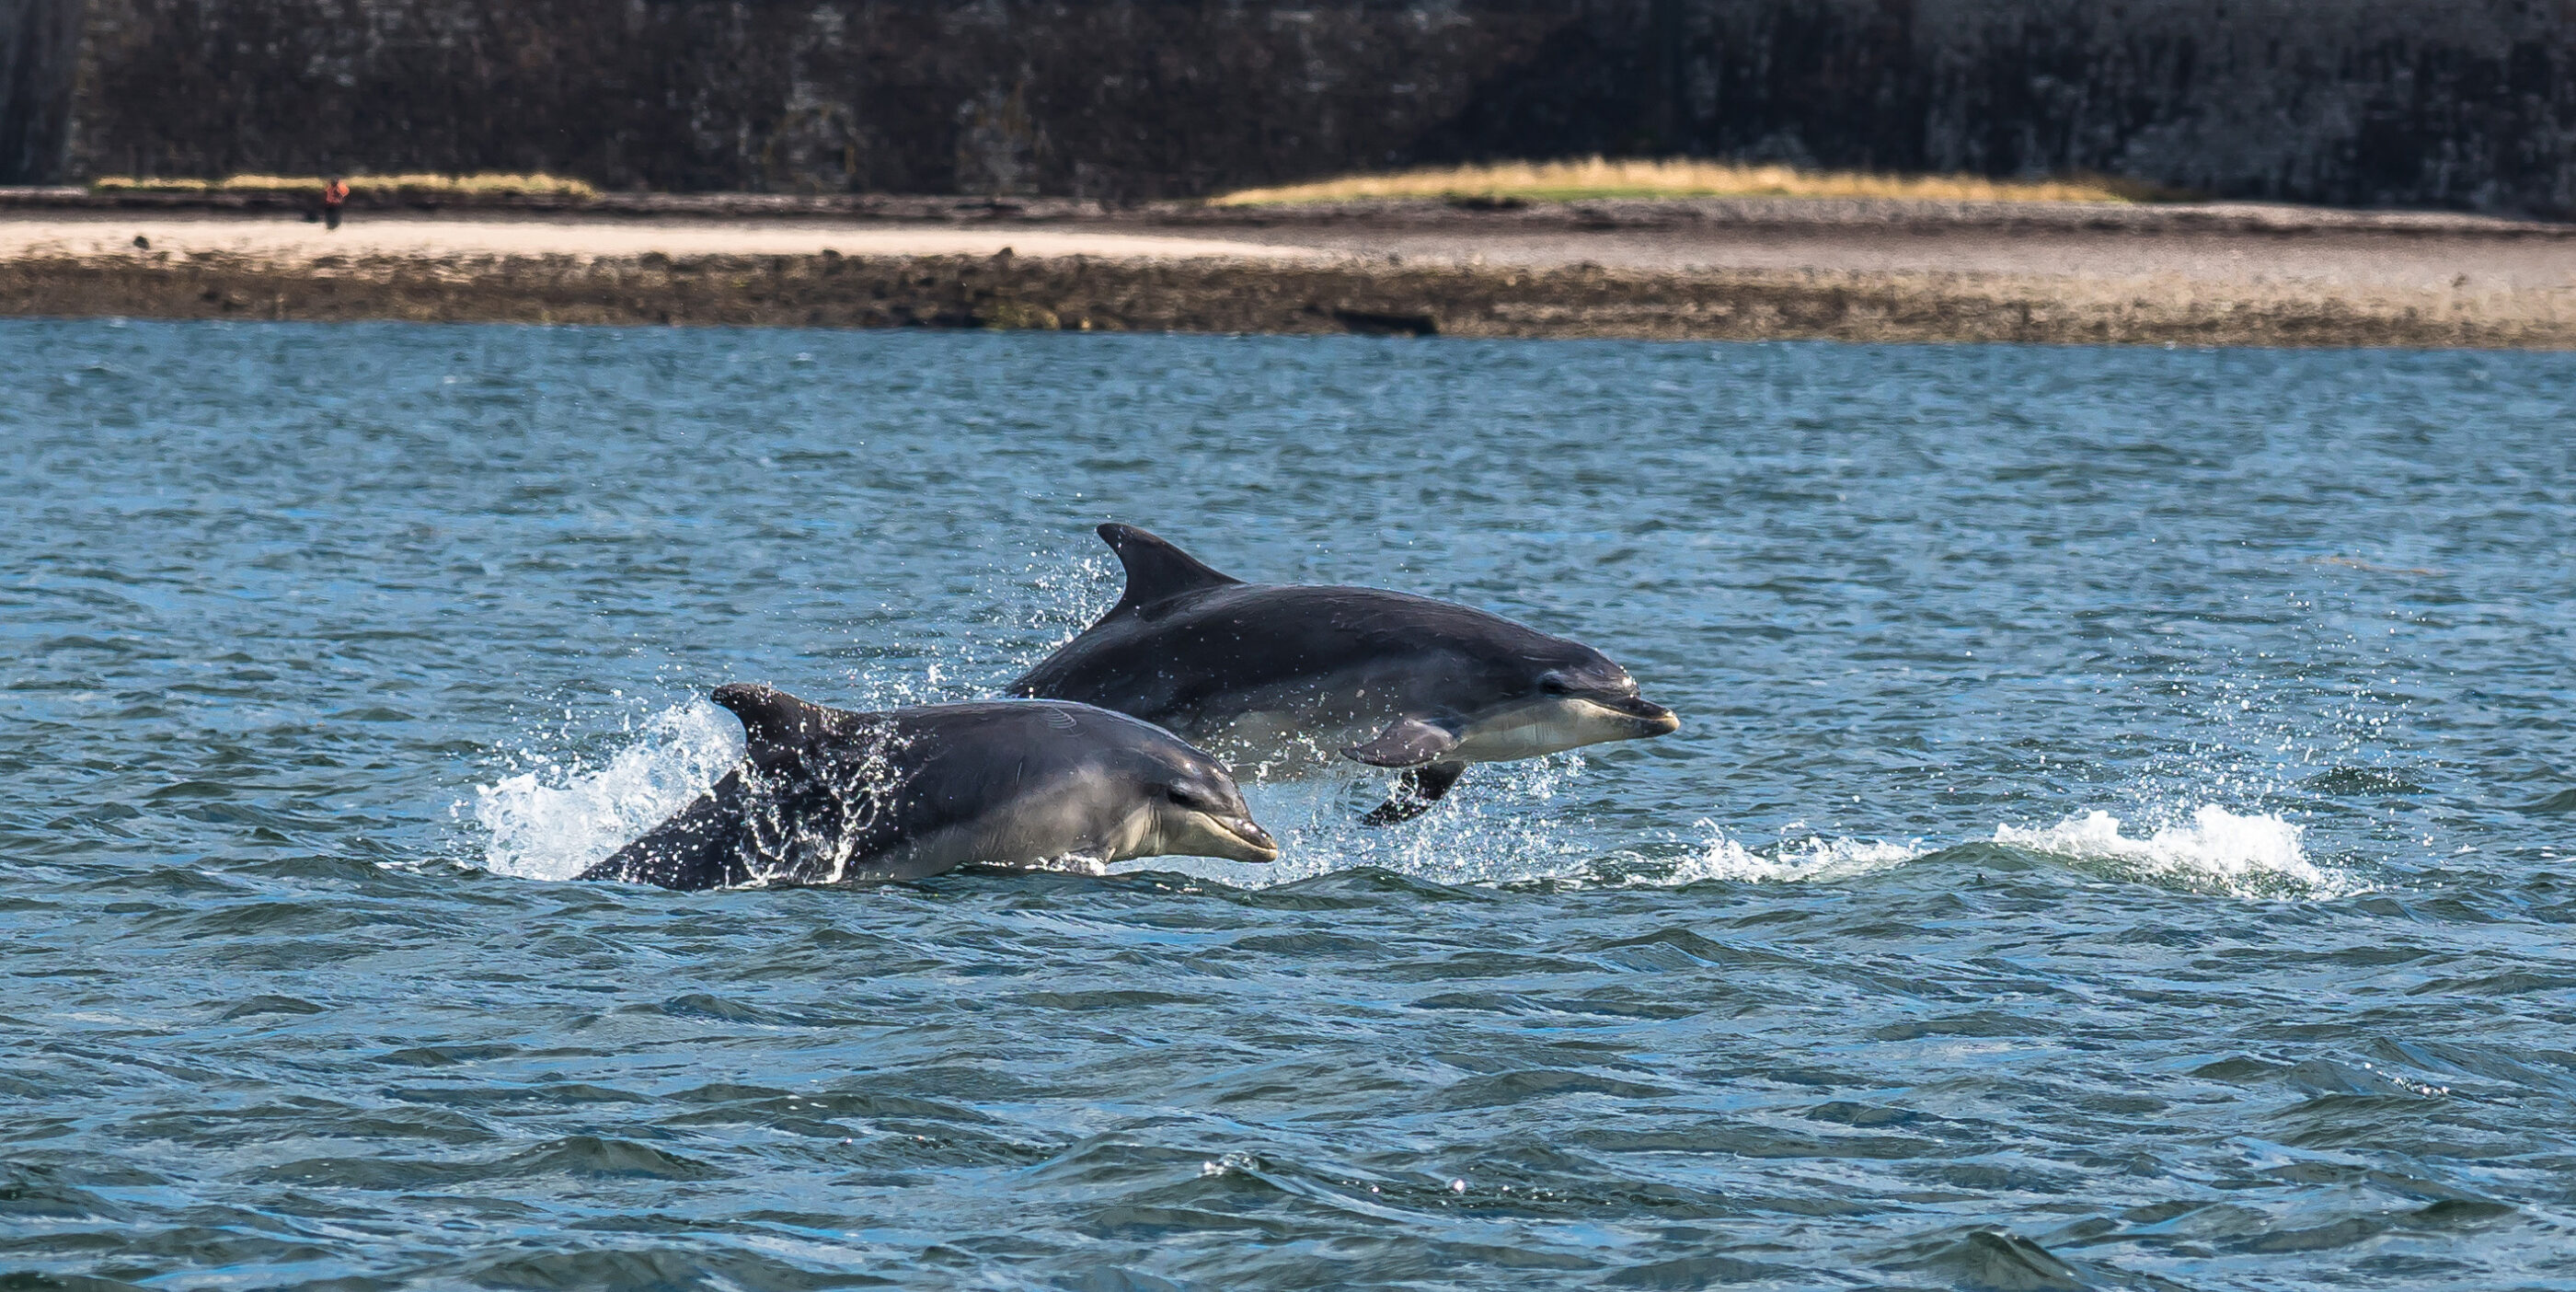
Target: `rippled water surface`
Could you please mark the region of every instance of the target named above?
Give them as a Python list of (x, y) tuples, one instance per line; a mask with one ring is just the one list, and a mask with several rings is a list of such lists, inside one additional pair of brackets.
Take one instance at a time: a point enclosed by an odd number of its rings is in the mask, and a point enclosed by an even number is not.
[[(0, 1055), (0, 1285), (169, 1287), (1916, 1287), (2576, 1287), (2576, 575), (2576, 360), (2565, 356), (13, 323), (1, 325)], [(1254, 808), (1289, 848), (1273, 868), (1166, 858), (1108, 874), (965, 872), (906, 887), (685, 894), (564, 882), (716, 775), (739, 738), (704, 689), (741, 678), (850, 706), (985, 694), (1115, 599), (1117, 570), (1088, 530), (1107, 517), (1145, 524), (1247, 578), (1377, 583), (1475, 603), (1602, 646), (1687, 719), (1678, 736), (1473, 773), (1441, 810), (1393, 832), (1355, 827), (1383, 778), (1253, 786)]]

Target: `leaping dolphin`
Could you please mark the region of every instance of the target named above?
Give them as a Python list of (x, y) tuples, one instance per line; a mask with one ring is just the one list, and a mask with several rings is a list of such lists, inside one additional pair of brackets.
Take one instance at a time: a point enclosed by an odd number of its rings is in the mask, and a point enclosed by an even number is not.
[(815, 705), (769, 687), (735, 684), (716, 688), (712, 699), (741, 718), (746, 734), (746, 758), (693, 803), (578, 878), (643, 882), (677, 890), (778, 883), (821, 883), (926, 877), (972, 862), (1029, 864), (1075, 856), (1102, 862), (1173, 853), (1268, 863), (1280, 849), (1251, 815), (1225, 767), (1161, 729), (1127, 716), (1078, 703), (1001, 701), (853, 712)]
[(1365, 764), (1403, 769), (1392, 796), (1362, 819), (1373, 826), (1411, 820), (1443, 797), (1470, 763), (1517, 760), (1592, 744), (1668, 734), (1680, 726), (1673, 711), (1642, 699), (1633, 677), (1595, 649), (1470, 607), (1397, 592), (1358, 587), (1248, 584), (1212, 569), (1176, 546), (1135, 526), (1109, 522), (1097, 529), (1125, 566), (1126, 593), (1105, 616), (1007, 688), (1012, 695), (1079, 701), (1151, 721), (1242, 766), (1295, 767), (1330, 749)]

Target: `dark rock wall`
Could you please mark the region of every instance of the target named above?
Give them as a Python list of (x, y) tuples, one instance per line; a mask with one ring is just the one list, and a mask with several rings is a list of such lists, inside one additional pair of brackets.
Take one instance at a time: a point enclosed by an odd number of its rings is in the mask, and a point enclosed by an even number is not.
[(83, 173), (217, 174), (233, 171), (549, 170), (620, 188), (1042, 193), (1121, 199), (1158, 197), (1407, 159), (1406, 144), (1454, 115), (1477, 73), (1523, 59), (1582, 10), (1574, 3), (1456, 5), (1327, 2), (1310, 8), (1156, 0), (1099, 3), (615, 0), (92, 0), (71, 167)]
[(1845, 167), (2019, 175), (2097, 172), (2220, 196), (2359, 205), (2447, 206), (2564, 215), (2576, 213), (2576, 0), (1644, 0), (1595, 10), (1544, 46), (1541, 58), (1488, 77), (1461, 116), (1435, 138), (1440, 153), (1546, 155), (1650, 148)]
[(53, 179), (63, 166), (80, 24), (80, 0), (0, 0), (0, 184), (27, 184)]
[(1126, 200), (1184, 195), (1414, 162), (1504, 156), (1686, 152), (1845, 166), (2022, 174), (2093, 170), (2226, 196), (2576, 213), (2576, 0), (1305, 0), (729, 0), (86, 0), (75, 75), (61, 64), (73, 47), (38, 30), (79, 0), (0, 0), (0, 148), (16, 148), (13, 176), (420, 170), (552, 170), (618, 188), (1044, 193)]

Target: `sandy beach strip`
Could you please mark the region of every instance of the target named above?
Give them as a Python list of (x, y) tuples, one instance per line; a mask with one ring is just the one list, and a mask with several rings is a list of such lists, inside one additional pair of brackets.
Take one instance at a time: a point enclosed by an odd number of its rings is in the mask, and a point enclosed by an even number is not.
[(341, 259), (457, 260), (520, 257), (633, 258), (655, 253), (666, 257), (820, 255), (899, 257), (992, 256), (1010, 247), (1020, 254), (1152, 259), (1226, 257), (1267, 261), (1328, 259), (1333, 253), (1237, 238), (1211, 238), (1078, 227), (1061, 229), (682, 220), (650, 223), (564, 218), (354, 218), (337, 230), (294, 219), (181, 215), (0, 219), (0, 260), (134, 256), (139, 237), (153, 254), (175, 257), (220, 256), (271, 261), (282, 267), (309, 266)]
[(13, 315), (1019, 328), (1739, 339), (1826, 337), (1852, 340), (2576, 348), (2576, 238), (2470, 219), (2312, 221), (2286, 230), (2243, 221), (1934, 218), (1568, 221), (1393, 218), (1185, 221), (1132, 218), (970, 224), (809, 219), (738, 220), (360, 214), (337, 231), (278, 214), (16, 212), (0, 215), (0, 313)]

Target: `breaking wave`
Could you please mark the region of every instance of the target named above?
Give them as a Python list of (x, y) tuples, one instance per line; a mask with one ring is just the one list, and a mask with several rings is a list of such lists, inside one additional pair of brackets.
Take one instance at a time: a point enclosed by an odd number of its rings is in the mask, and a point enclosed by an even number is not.
[[(2196, 809), (2189, 824), (2166, 826), (2143, 835), (2124, 834), (2121, 818), (2100, 810), (2086, 811), (2041, 828), (1999, 824), (1989, 842), (2064, 862), (2102, 877), (2190, 892), (2242, 898), (2333, 898), (2365, 892), (2370, 886), (2345, 869), (2318, 864), (2305, 853), (2302, 826), (2270, 814), (2239, 814), (2211, 804)], [(1667, 884), (1702, 882), (1825, 883), (1848, 881), (1948, 853), (1921, 843), (1815, 836), (1762, 848), (1749, 847), (1703, 820), (1713, 838), (1668, 873), (1628, 881)]]
[(1998, 826), (1992, 842), (2087, 863), (2106, 875), (2192, 891), (2243, 897), (2308, 897), (2352, 895), (2367, 887), (2341, 868), (2321, 866), (2309, 858), (2302, 843), (2303, 827), (2270, 814), (2239, 814), (2214, 805), (2198, 807), (2190, 824), (2161, 827), (2143, 836), (2124, 834), (2121, 819), (2099, 809), (2044, 827)]
[[(1999, 824), (1991, 838), (1953, 847), (2005, 846), (2097, 876), (2188, 892), (2242, 898), (2336, 898), (2369, 891), (2371, 885), (2348, 870), (2314, 861), (2305, 851), (2302, 826), (2270, 814), (2240, 814), (2212, 804), (2196, 809), (2189, 824), (2161, 827), (2142, 835), (2124, 833), (2121, 819), (2106, 811), (2086, 811), (2041, 828)], [(1939, 864), (1954, 848), (1869, 838), (1810, 836), (1767, 846), (1750, 846), (1708, 821), (1699, 823), (1710, 838), (1674, 865), (1624, 873), (1617, 881), (1625, 884), (1678, 885), (1702, 882), (1757, 883), (1843, 883), (1926, 860)]]

